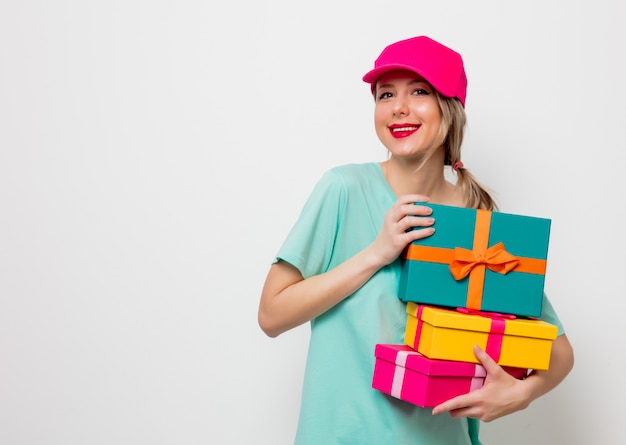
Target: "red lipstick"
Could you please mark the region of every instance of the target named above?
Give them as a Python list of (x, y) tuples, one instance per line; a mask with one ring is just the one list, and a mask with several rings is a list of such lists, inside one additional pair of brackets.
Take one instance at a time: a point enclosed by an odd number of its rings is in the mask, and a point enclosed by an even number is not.
[(399, 124), (393, 124), (388, 127), (392, 136), (395, 138), (404, 138), (409, 136), (416, 132), (420, 127), (420, 125), (404, 123)]

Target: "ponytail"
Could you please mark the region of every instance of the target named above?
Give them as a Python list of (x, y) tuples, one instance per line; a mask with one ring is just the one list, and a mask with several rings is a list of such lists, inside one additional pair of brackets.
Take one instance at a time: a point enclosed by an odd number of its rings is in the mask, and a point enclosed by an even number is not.
[(454, 170), (457, 175), (457, 185), (461, 191), (469, 208), (492, 210), (498, 210), (497, 204), (487, 189), (478, 182), (474, 175), (464, 168), (460, 161), (461, 155), (461, 149), (466, 121), (466, 114), (462, 105), (458, 99), (445, 97), (436, 92), (436, 96), (442, 115), (442, 123), (440, 131), (446, 134), (444, 143), (445, 151), (445, 156), (444, 165), (455, 166)]
[(475, 178), (475, 176), (463, 167), (456, 168), (457, 178), (457, 185), (461, 190), (466, 200), (468, 208), (472, 208), (490, 210), (498, 210), (497, 204), (493, 198), (483, 185)]

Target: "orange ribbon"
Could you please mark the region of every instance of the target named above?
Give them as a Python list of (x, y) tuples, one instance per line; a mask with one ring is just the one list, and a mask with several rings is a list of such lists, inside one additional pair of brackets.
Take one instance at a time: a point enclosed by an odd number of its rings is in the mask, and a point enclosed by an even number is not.
[(466, 307), (477, 310), (481, 309), (484, 283), (486, 268), (498, 273), (505, 274), (512, 271), (536, 274), (545, 274), (546, 266), (546, 260), (514, 256), (505, 250), (503, 243), (500, 242), (488, 248), (491, 217), (491, 211), (477, 209), (473, 248), (470, 250), (458, 247), (451, 249), (410, 244), (405, 255), (406, 259), (448, 264), (452, 274), (457, 281), (469, 275), (468, 292)]
[(506, 274), (515, 268), (519, 262), (519, 259), (512, 255), (504, 249), (504, 243), (500, 242), (495, 245), (487, 249), (483, 252), (456, 247), (454, 251), (454, 260), (450, 263), (449, 267), (454, 278), (459, 280), (469, 275), (472, 270), (479, 265), (483, 265), (493, 271), (502, 274)]

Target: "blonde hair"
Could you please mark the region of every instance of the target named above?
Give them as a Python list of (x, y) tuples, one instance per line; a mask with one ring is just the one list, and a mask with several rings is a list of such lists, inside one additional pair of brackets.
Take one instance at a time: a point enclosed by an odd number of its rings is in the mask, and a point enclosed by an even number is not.
[[(441, 124), (439, 132), (440, 138), (445, 138), (443, 143), (445, 151), (444, 165), (454, 166), (456, 163), (461, 161), (461, 146), (463, 141), (465, 126), (467, 120), (465, 110), (458, 99), (445, 97), (435, 90), (435, 94), (441, 113)], [(498, 210), (497, 204), (485, 187), (480, 184), (473, 174), (461, 166), (455, 169), (457, 176), (457, 185), (461, 190), (468, 207), (472, 208), (490, 210)]]

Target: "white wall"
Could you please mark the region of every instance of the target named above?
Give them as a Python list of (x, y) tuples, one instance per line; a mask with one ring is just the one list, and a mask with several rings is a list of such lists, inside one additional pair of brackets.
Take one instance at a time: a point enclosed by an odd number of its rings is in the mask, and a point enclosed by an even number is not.
[(165, 1), (1, 0), (0, 5), (0, 444), (290, 444), (294, 433), (309, 329), (304, 325), (274, 340), (264, 337), (256, 323), (257, 302), (268, 266), (316, 180), (327, 168), (340, 163), (383, 160), (386, 155), (372, 128), (372, 101), (361, 77), (387, 42), (426, 33), (463, 53), (469, 78), (469, 128), (463, 156), (466, 165), (497, 193), (503, 210), (553, 218), (546, 288), (564, 323), (576, 352), (576, 368), (562, 385), (525, 411), (483, 426), (485, 444), (617, 444), (626, 412), (623, 344), (626, 337), (624, 318), (624, 234), (623, 131), (626, 94), (623, 43), (626, 39), (619, 2), (493, 1), (380, 2), (376, 1)]

